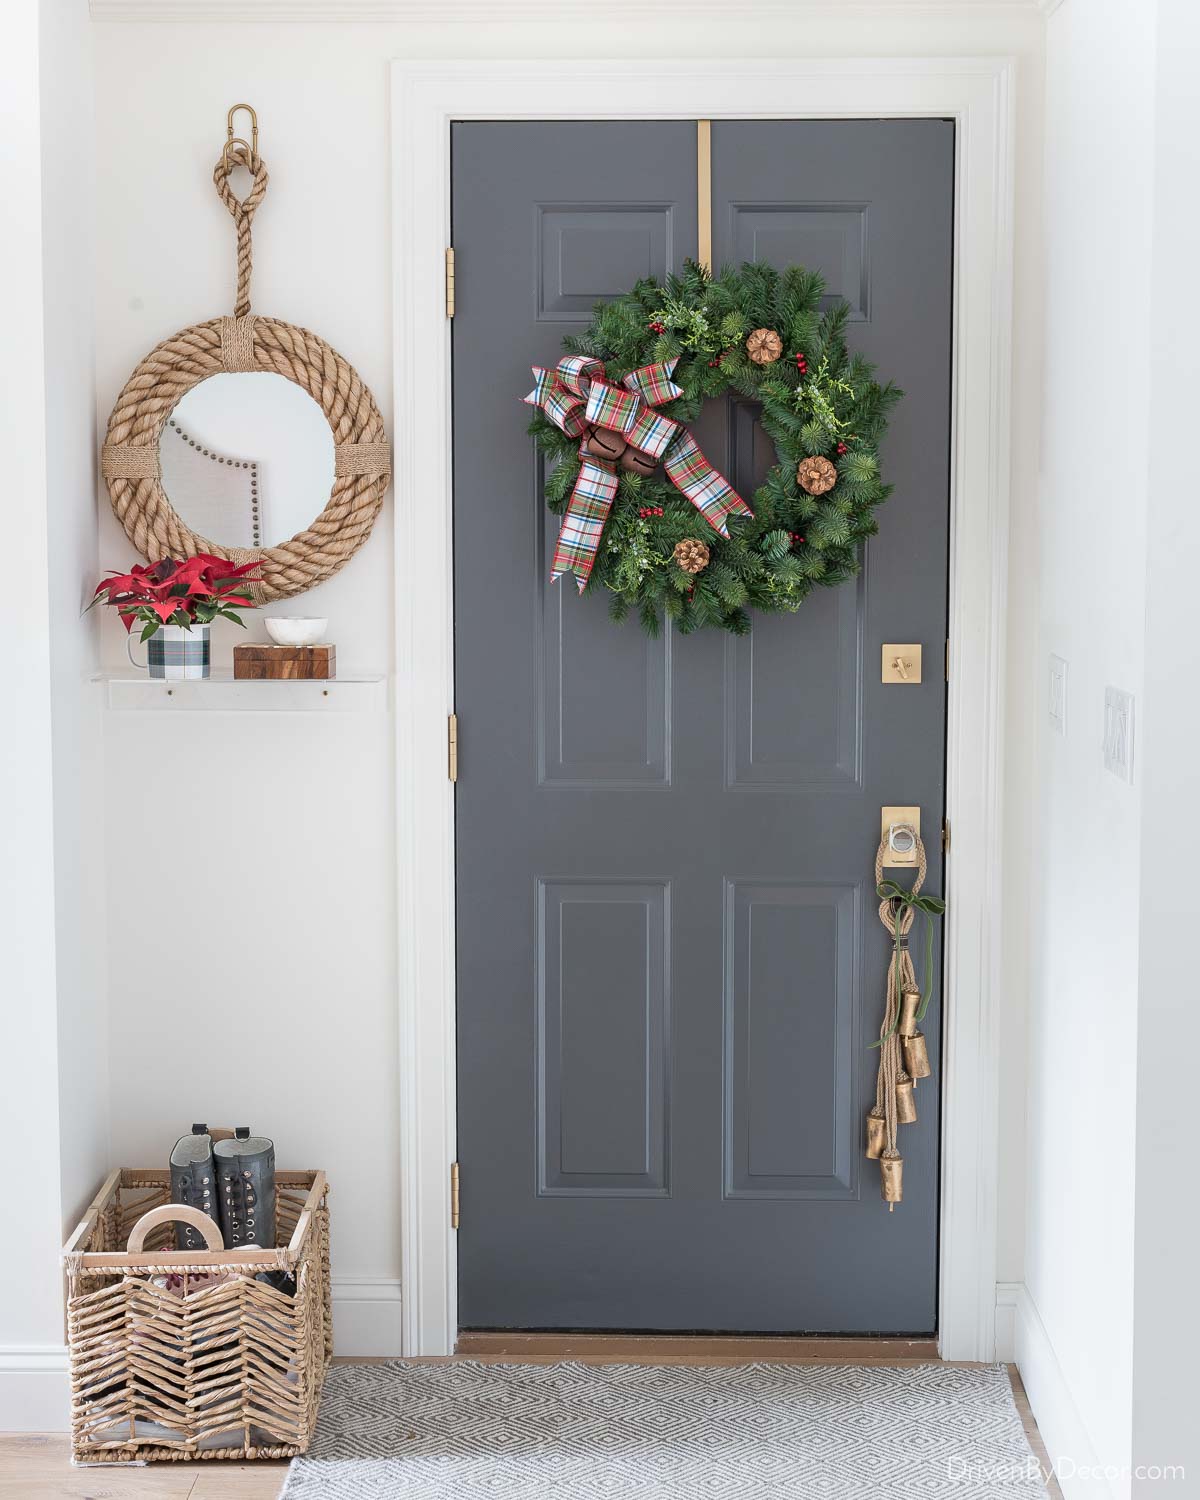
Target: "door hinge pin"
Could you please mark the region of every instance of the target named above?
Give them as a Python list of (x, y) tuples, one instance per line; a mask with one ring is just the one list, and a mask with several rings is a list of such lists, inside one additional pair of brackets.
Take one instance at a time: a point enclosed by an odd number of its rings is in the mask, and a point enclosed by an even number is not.
[(942, 847), (944, 852), (949, 852), (951, 844), (951, 827), (949, 819), (944, 819), (942, 826)]
[(456, 783), (458, 775), (458, 723), (456, 713), (451, 713), (448, 717), (448, 776), (451, 783)]
[(450, 1167), (450, 1219), (451, 1227), (456, 1230), (460, 1227), (460, 1186), (459, 1163), (455, 1160)]
[(453, 318), (455, 314), (455, 252), (452, 246), (445, 249), (445, 294), (446, 318)]

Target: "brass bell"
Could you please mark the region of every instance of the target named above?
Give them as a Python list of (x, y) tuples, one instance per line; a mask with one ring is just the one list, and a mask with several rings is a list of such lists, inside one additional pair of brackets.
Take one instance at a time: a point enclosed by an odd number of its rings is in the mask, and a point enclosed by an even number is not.
[(894, 1204), (902, 1200), (903, 1158), (898, 1154), (884, 1155), (880, 1160), (881, 1174), (881, 1196), (888, 1205), (891, 1212)]
[(919, 1031), (911, 1036), (905, 1036), (902, 1041), (906, 1072), (914, 1079), (930, 1077), (931, 1072), (925, 1036)]
[(865, 1154), (867, 1159), (878, 1159), (882, 1156), (887, 1144), (887, 1134), (886, 1119), (882, 1113), (876, 1113), (874, 1107), (867, 1115), (866, 1149)]
[(911, 1037), (917, 1033), (917, 1013), (921, 1004), (921, 995), (919, 991), (904, 991), (901, 996), (900, 1012), (897, 1029), (901, 1037)]
[(917, 1110), (915, 1101), (913, 1080), (905, 1073), (901, 1073), (897, 1081), (895, 1090), (896, 1100), (897, 1118), (899, 1123), (915, 1123), (917, 1119)]
[(645, 477), (653, 475), (658, 467), (658, 460), (651, 455), (629, 445), (625, 449), (620, 458), (620, 466), (623, 470)]

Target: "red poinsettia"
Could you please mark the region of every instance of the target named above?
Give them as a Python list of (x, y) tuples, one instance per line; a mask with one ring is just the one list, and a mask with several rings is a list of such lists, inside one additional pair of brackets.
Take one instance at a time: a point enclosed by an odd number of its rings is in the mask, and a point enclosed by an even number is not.
[(100, 603), (115, 607), (128, 633), (136, 620), (143, 625), (141, 640), (146, 642), (162, 625), (173, 624), (189, 628), (195, 623), (207, 624), (219, 616), (245, 626), (237, 610), (254, 607), (253, 600), (237, 592), (239, 581), (254, 582), (251, 571), (260, 565), (255, 561), (235, 568), (228, 561), (209, 554), (199, 554), (183, 560), (167, 559), (133, 567), (127, 574), (114, 573), (99, 583), (90, 606)]

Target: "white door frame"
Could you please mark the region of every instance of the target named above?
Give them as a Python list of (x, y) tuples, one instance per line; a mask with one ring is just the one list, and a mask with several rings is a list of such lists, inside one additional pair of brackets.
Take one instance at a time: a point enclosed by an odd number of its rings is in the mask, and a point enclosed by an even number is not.
[[(449, 1215), (449, 1168), (456, 1151), (454, 838), (453, 797), (447, 774), (446, 718), (453, 708), (450, 339), (443, 298), (444, 252), (450, 238), (450, 122), (469, 119), (953, 117), (956, 131), (954, 336), (947, 809), (954, 833), (947, 889), (939, 1299), (940, 1348), (944, 1359), (993, 1358), (998, 1160), (997, 1081), (999, 918), (1009, 460), (1012, 220), (1012, 61), (1004, 58), (641, 63), (623, 61), (393, 63), (392, 71), (394, 315), (399, 1031), (401, 1088), (403, 1353), (410, 1356), (452, 1353), (457, 1333), (457, 1249)], [(470, 735), (467, 725), (463, 767), (469, 775)]]

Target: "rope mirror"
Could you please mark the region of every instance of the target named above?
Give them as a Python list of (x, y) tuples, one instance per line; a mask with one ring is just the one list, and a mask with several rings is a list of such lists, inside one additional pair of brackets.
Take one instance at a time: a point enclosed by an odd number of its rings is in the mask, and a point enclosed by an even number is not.
[[(101, 465), (113, 508), (131, 542), (147, 560), (210, 553), (239, 565), (257, 561), (262, 580), (253, 585), (254, 602), (265, 603), (302, 593), (337, 572), (366, 540), (378, 515), (390, 476), (390, 448), (374, 397), (351, 365), (315, 333), (280, 320), (250, 313), (251, 223), (267, 189), (268, 173), (259, 152), (257, 119), (248, 105), (234, 105), (227, 117), (227, 142), (212, 172), (215, 189), (234, 220), (237, 233), (237, 290), (233, 315), (190, 326), (157, 345), (141, 360), (125, 384), (109, 417)], [(162, 482), (159, 440), (181, 398), (197, 384), (223, 372), (279, 374), (304, 390), (322, 409), (333, 436), (334, 478), (328, 502), (308, 527), (275, 546), (257, 547), (228, 546), (194, 532), (174, 508)], [(244, 108), (252, 118), (251, 142), (233, 136), (233, 117)], [(229, 179), (239, 166), (248, 169), (252, 183), (244, 198), (237, 198)]]

